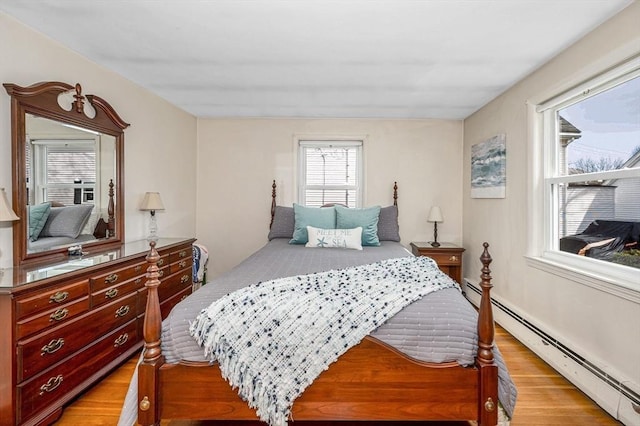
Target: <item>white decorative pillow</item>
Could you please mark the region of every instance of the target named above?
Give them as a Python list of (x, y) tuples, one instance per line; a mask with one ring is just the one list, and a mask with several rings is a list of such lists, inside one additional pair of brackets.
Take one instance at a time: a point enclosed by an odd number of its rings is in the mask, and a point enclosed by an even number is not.
[(304, 247), (333, 248), (342, 248), (362, 250), (362, 227), (358, 227), (350, 229), (324, 229), (307, 226), (308, 241)]

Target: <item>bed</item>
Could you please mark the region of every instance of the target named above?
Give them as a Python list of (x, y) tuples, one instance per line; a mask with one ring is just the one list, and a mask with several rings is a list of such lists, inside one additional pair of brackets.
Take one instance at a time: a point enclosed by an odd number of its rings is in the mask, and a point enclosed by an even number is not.
[[(434, 292), (407, 306), (344, 353), (314, 380), (292, 404), (288, 420), (474, 420), (480, 425), (498, 424), (499, 400), (507, 415), (512, 414), (517, 393), (498, 350), (493, 346), (494, 328), (490, 302), (491, 277), (489, 267), (491, 260), (486, 242), (482, 258), (482, 296), (480, 310), (476, 312), (456, 285)], [(375, 262), (413, 257), (394, 237), (381, 241), (379, 247), (367, 246), (360, 250), (329, 248), (310, 248), (289, 244), (289, 238), (280, 236), (283, 224), (292, 220), (278, 215), (284, 210), (275, 205), (275, 181), (272, 193), (272, 222), (269, 242), (237, 267), (204, 286), (176, 306), (165, 320), (161, 320), (158, 298), (158, 256), (152, 244), (148, 259), (148, 297), (144, 328), (145, 342), (142, 359), (128, 392), (119, 425), (133, 424), (137, 408), (137, 421), (143, 425), (158, 425), (161, 419), (205, 419), (241, 421), (258, 419), (256, 413), (222, 377), (218, 363), (209, 361), (188, 330), (197, 315), (214, 301), (236, 290), (260, 282), (322, 271), (365, 266)], [(434, 274), (442, 281), (451, 280), (431, 261)], [(394, 204), (385, 210), (386, 215), (397, 210), (397, 186), (394, 185)]]

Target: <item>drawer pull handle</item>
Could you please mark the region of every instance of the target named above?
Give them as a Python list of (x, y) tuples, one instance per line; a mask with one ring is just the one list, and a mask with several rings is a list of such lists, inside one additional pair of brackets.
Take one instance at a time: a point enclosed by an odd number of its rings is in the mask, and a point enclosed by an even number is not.
[(111, 299), (115, 298), (118, 294), (118, 289), (114, 288), (112, 288), (105, 292), (105, 298), (107, 299)]
[(164, 273), (164, 270), (159, 270), (158, 273), (158, 277), (163, 277)]
[(57, 321), (59, 321), (63, 319), (68, 315), (69, 311), (65, 308), (66, 309), (59, 309), (50, 315), (50, 322)]
[(179, 266), (180, 268), (184, 268), (188, 265), (187, 264), (186, 260), (183, 260), (179, 262)]
[(180, 258), (183, 258), (187, 256), (187, 252), (188, 251), (184, 250), (180, 252), (179, 255)]
[(115, 317), (123, 317), (127, 315), (129, 313), (130, 309), (129, 305), (125, 305), (118, 308), (118, 309), (115, 314)]
[(144, 412), (144, 411), (148, 411), (150, 408), (151, 404), (149, 400), (148, 396), (144, 396), (144, 398), (140, 401), (139, 406), (140, 410)]
[(121, 335), (114, 341), (114, 347), (119, 347), (125, 344), (128, 340), (128, 335), (129, 334), (125, 333)]
[(449, 260), (450, 261), (454, 262), (458, 261), (458, 257), (454, 255), (450, 257)]
[(181, 301), (182, 301), (189, 295), (186, 294), (181, 297)]
[(51, 296), (50, 297), (49, 303), (60, 303), (64, 301), (68, 298), (69, 294), (69, 293), (65, 291), (63, 292), (58, 291), (60, 292), (57, 292)]
[(180, 280), (182, 284), (183, 284), (189, 281), (189, 276), (190, 275), (186, 274), (182, 276)]
[(63, 347), (65, 342), (63, 338), (59, 338), (57, 339), (51, 340), (48, 344), (42, 347), (41, 352), (41, 356), (45, 356), (47, 354), (52, 354), (56, 352)]
[(139, 266), (136, 266), (134, 270), (136, 271), (134, 272), (140, 272), (142, 269), (142, 265), (137, 265)]
[(118, 279), (118, 274), (115, 274), (115, 273), (106, 277), (105, 280), (106, 283), (113, 283), (117, 281)]
[(63, 381), (63, 375), (59, 375), (55, 377), (51, 377), (47, 382), (47, 383), (41, 386), (39, 395), (42, 396), (45, 392), (49, 393), (53, 391), (60, 386)]
[(161, 258), (157, 263), (158, 266), (162, 266), (164, 263), (164, 259)]
[(138, 278), (135, 280), (135, 284), (140, 284), (142, 282), (142, 278)]

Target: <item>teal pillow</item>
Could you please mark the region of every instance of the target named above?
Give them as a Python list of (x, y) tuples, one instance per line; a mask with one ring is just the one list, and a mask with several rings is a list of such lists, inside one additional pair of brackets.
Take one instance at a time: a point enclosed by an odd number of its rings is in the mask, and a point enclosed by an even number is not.
[(33, 206), (29, 206), (29, 238), (32, 242), (37, 240), (41, 232), (45, 225), (50, 213), (51, 205), (50, 203), (44, 203)]
[(336, 211), (334, 207), (307, 207), (293, 203), (295, 223), (293, 236), (289, 243), (292, 244), (306, 244), (308, 241), (308, 237), (307, 226), (324, 229), (336, 229)]
[(340, 205), (336, 205), (336, 228), (341, 229), (349, 229), (359, 227), (363, 227), (362, 236), (362, 246), (379, 246), (380, 242), (378, 236), (378, 224), (381, 207), (377, 206), (366, 208), (348, 208)]

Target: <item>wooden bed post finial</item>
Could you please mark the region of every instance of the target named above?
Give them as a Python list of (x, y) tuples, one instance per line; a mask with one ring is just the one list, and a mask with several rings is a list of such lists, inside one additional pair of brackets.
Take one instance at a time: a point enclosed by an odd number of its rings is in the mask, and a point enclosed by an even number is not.
[(479, 310), (478, 329), (478, 349), (476, 362), (479, 372), (479, 401), (478, 426), (493, 425), (497, 424), (497, 411), (498, 391), (497, 366), (494, 361), (493, 346), (495, 332), (490, 293), (492, 286), (491, 282), (492, 278), (489, 266), (492, 262), (492, 258), (488, 251), (489, 243), (483, 242), (484, 249), (480, 259), (482, 265), (480, 286), (482, 293)]
[(161, 313), (159, 307), (158, 287), (160, 284), (158, 262), (160, 257), (155, 247), (157, 242), (151, 240), (150, 245), (150, 253), (145, 257), (149, 264), (146, 275), (147, 281), (145, 284), (148, 292), (146, 310), (146, 315), (150, 321), (145, 320), (143, 332), (144, 338), (144, 350), (143, 361), (151, 363), (158, 360), (161, 356), (160, 344), (161, 330)]
[(480, 285), (482, 290), (482, 294), (479, 312), (480, 318), (478, 329), (479, 346), (478, 357), (479, 362), (489, 364), (493, 363), (494, 355), (493, 357), (494, 323), (491, 305), (490, 291), (493, 286), (491, 283), (492, 278), (489, 266), (492, 262), (492, 258), (488, 250), (489, 244), (485, 241), (483, 244), (484, 249), (480, 259), (482, 264), (481, 277), (481, 281)]
[(276, 182), (274, 178), (272, 185), (272, 193), (271, 214), (271, 221), (269, 226), (269, 230), (272, 227), (275, 215), (276, 201)]
[(110, 179), (109, 185), (108, 196), (108, 205), (107, 212), (108, 216), (107, 227), (107, 238), (114, 237), (115, 235), (115, 216), (114, 211), (115, 213), (114, 196), (114, 186), (113, 179)]
[(393, 205), (396, 206), (397, 206), (398, 190), (398, 188), (397, 181), (394, 182), (393, 193)]

